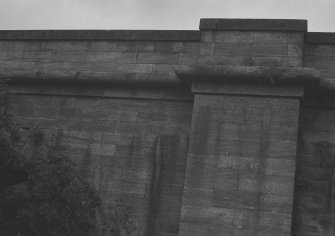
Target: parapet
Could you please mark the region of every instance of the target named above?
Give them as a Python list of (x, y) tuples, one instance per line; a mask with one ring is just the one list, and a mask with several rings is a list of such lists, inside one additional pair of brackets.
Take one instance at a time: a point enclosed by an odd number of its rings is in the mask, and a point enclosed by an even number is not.
[[(319, 69), (321, 84), (328, 88), (333, 88), (333, 82), (335, 58), (335, 33), (319, 33), (307, 32), (307, 21), (294, 19), (200, 19), (200, 31), (194, 30), (6, 30), (0, 31), (0, 59), (3, 63), (0, 67), (0, 77), (19, 82), (30, 82), (85, 83), (135, 85), (152, 85), (160, 87), (170, 86), (175, 87), (185, 86), (184, 82), (179, 79), (175, 72), (182, 68), (191, 67), (212, 68), (217, 67), (228, 68), (235, 73), (240, 67), (245, 71), (261, 68), (276, 71), (292, 71), (294, 67), (299, 72), (313, 71), (313, 80)], [(263, 77), (270, 73), (263, 73)]]

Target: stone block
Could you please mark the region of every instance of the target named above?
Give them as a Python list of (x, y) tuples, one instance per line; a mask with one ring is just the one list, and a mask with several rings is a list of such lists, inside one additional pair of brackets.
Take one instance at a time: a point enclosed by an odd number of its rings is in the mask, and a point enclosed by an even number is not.
[(149, 73), (153, 71), (153, 65), (151, 64), (111, 64), (109, 68), (109, 70), (110, 70), (116, 73)]
[(203, 225), (195, 223), (186, 223), (182, 222), (179, 226), (178, 236), (208, 236), (208, 232), (207, 225)]
[(303, 45), (299, 44), (288, 44), (288, 57), (299, 58), (301, 58), (302, 61), (303, 53)]
[(196, 42), (156, 42), (156, 46), (155, 51), (161, 53), (192, 53), (196, 54), (200, 52), (199, 51), (200, 44)]
[[(241, 56), (241, 55), (236, 56), (232, 55), (224, 56), (226, 55), (211, 55), (203, 54), (199, 59), (199, 63), (204, 64), (226, 65), (239, 66), (252, 66), (256, 65), (253, 57), (248, 55)], [(209, 53), (213, 53), (211, 50)]]
[(164, 64), (154, 64), (153, 67), (153, 72), (170, 72), (170, 73), (175, 71), (175, 69), (176, 65)]
[(59, 113), (59, 109), (57, 107), (47, 106), (38, 106), (34, 108), (35, 114), (37, 116), (45, 118), (51, 118), (58, 117)]
[(80, 118), (82, 114), (82, 110), (79, 108), (68, 107), (64, 107), (59, 110), (59, 115), (60, 117), (73, 119)]
[(192, 65), (197, 64), (199, 58), (199, 54), (187, 53), (179, 53), (178, 64), (187, 65)]
[(172, 53), (139, 53), (137, 58), (137, 62), (140, 63), (145, 64), (149, 63), (150, 64), (177, 64), (178, 62), (178, 54)]
[(214, 32), (214, 42), (218, 43), (227, 42), (244, 42), (249, 43), (253, 42), (255, 32), (239, 31), (218, 31)]
[(266, 167), (265, 172), (265, 174), (269, 175), (288, 176), (295, 176), (296, 162), (295, 160), (291, 160), (273, 159), (267, 159), (265, 163)]
[(250, 49), (251, 51), (251, 55), (256, 56), (287, 56), (288, 54), (288, 45), (285, 43), (260, 43), (256, 42), (252, 44)]
[(303, 54), (307, 56), (334, 56), (335, 54), (335, 47), (334, 45), (312, 44), (308, 44), (304, 45), (304, 50)]
[(92, 154), (104, 156), (113, 156), (115, 152), (115, 145), (103, 145), (97, 144), (93, 144), (90, 146), (91, 152)]
[(239, 56), (243, 56), (250, 55), (252, 46), (251, 45), (249, 42), (228, 42), (226, 43), (215, 43), (214, 48), (214, 55), (226, 55)]
[(319, 69), (333, 69), (335, 66), (335, 56), (306, 56), (303, 58), (303, 62), (304, 66), (309, 67), (313, 67)]
[(209, 30), (205, 30), (201, 32), (201, 43), (215, 42), (214, 41), (214, 32)]
[(258, 56), (256, 57), (252, 57), (253, 62), (255, 66), (275, 66), (294, 67), (301, 67), (302, 65), (302, 57), (290, 57), (278, 56), (274, 57), (270, 56)]
[(239, 184), (238, 189), (239, 191), (256, 192), (260, 192), (270, 194), (289, 196), (293, 196), (294, 178), (294, 177), (262, 175), (241, 175), (239, 179)]
[[(201, 43), (200, 48), (200, 53), (201, 57), (203, 55), (208, 55), (213, 56), (214, 52), (214, 43)], [(209, 58), (211, 58), (210, 56)]]
[(130, 41), (123, 41), (125, 42), (120, 41), (118, 42), (116, 42), (116, 46), (115, 51), (122, 52), (153, 52), (155, 49), (155, 42), (138, 41), (134, 42)]
[(291, 42), (290, 37), (291, 37), (291, 33), (283, 32), (253, 32), (253, 41), (257, 42), (272, 43), (282, 43), (286, 44), (290, 42)]

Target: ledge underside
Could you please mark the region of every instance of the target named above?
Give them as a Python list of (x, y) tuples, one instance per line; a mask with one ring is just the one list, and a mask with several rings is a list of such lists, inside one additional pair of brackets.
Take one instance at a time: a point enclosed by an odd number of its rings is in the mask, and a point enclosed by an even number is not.
[(209, 82), (209, 81), (225, 83), (240, 83), (257, 84), (280, 85), (288, 85), (292, 84), (297, 85), (320, 85), (320, 73), (313, 68), (276, 67), (256, 66), (238, 66), (199, 65), (195, 66), (180, 66), (176, 71), (176, 73), (181, 80), (186, 82), (201, 81)]
[(164, 87), (168, 86), (177, 87), (182, 87), (186, 85), (173, 73), (124, 73), (102, 72), (92, 72), (84, 71), (86, 72), (74, 71), (51, 71), (29, 70), (2, 70), (0, 73), (0, 79), (9, 80), (13, 83), (29, 83), (48, 84), (52, 83), (63, 84), (78, 84), (85, 85), (85, 84), (97, 86), (113, 85), (132, 86), (147, 86)]
[(320, 73), (316, 69), (303, 67), (299, 68), (291, 67), (277, 67), (255, 66), (234, 66), (212, 65), (200, 65), (188, 66), (184, 65), (176, 68), (175, 73), (171, 72), (161, 73), (156, 72), (148, 73), (127, 73), (76, 71), (51, 71), (29, 70), (0, 70), (0, 79), (7, 79), (15, 83), (37, 83), (44, 84), (48, 83), (71, 84), (91, 84), (97, 86), (111, 85), (134, 86), (175, 87), (185, 87), (189, 84), (196, 81), (236, 84), (252, 84), (275, 85), (292, 85), (313, 86), (317, 89), (318, 88), (333, 90), (335, 89), (335, 81), (327, 79), (321, 77)]

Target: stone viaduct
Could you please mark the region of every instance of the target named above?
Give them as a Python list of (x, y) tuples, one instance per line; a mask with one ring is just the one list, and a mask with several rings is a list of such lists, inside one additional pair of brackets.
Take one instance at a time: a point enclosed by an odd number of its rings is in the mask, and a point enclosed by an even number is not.
[(257, 236), (335, 236), (335, 33), (319, 33), (307, 32), (307, 20), (246, 19), (200, 19), (200, 31), (164, 31), (92, 30), (0, 31), (0, 78), (11, 79), (9, 113), (22, 129), (39, 128), (50, 134), (60, 134), (64, 145), (68, 146), (79, 171), (102, 197), (105, 217), (109, 217), (108, 206), (121, 199), (122, 204), (132, 207), (138, 228), (134, 235), (177, 236), (216, 236), (220, 235)]

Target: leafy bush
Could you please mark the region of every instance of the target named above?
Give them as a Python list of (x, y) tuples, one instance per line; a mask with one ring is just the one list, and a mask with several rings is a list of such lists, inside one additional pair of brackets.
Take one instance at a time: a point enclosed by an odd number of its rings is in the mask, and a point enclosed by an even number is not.
[(67, 235), (85, 235), (94, 229), (95, 223), (95, 209), (99, 206), (100, 202), (95, 193), (89, 189), (89, 186), (83, 183), (73, 170), (72, 163), (69, 162), (64, 150), (53, 145), (48, 151), (47, 155), (37, 155), (30, 159), (23, 159), (20, 164), (22, 168), (27, 174), (27, 181), (18, 188), (5, 191), (1, 195), (1, 201), (0, 205), (1, 213), (1, 228), (6, 229), (10, 232), (17, 234), (40, 236)]
[(37, 129), (33, 134), (34, 151), (32, 156), (28, 158), (17, 153), (11, 151), (10, 146), (14, 143), (19, 140), (18, 129), (9, 118), (6, 113), (6, 98), (8, 94), (6, 90), (6, 83), (0, 83), (0, 103), (1, 107), (0, 124), (0, 147), (1, 151), (0, 166), (2, 169), (10, 167), (20, 171), (20, 173), (25, 173), (25, 177), (22, 183), (0, 190), (0, 225), (1, 233), (13, 236), (76, 236), (95, 235), (96, 232), (109, 232), (113, 235), (117, 236), (124, 232), (129, 233), (135, 229), (135, 225), (131, 219), (131, 213), (129, 209), (118, 205), (113, 206), (110, 210), (112, 217), (107, 220), (103, 219), (97, 220), (97, 215), (101, 206), (101, 202), (98, 196), (77, 174), (66, 147), (63, 146), (57, 141), (51, 144), (44, 140), (44, 134)]

